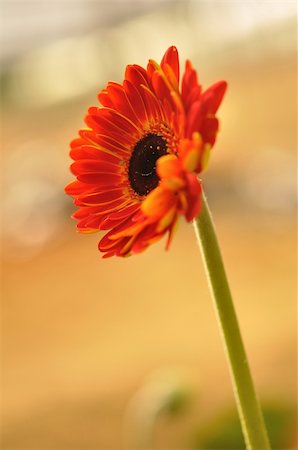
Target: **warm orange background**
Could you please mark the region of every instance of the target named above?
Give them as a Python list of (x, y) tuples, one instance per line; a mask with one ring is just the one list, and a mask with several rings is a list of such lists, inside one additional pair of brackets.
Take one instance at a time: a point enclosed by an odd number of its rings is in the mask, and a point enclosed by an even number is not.
[(229, 90), (220, 111), (221, 129), (204, 182), (216, 225), (254, 378), (262, 399), (294, 407), (296, 396), (296, 238), (295, 214), (296, 154), (296, 23), (294, 2), (249, 3), (219, 2), (71, 2), (3, 2), (4, 36), (2, 74), (3, 243), (2, 250), (2, 399), (3, 449), (8, 450), (83, 450), (133, 448), (142, 432), (140, 413), (161, 400), (158, 393), (141, 394), (152, 376), (157, 387), (165, 383), (190, 392), (191, 401), (187, 410), (174, 420), (159, 418), (155, 448), (186, 449), (194, 429), (234, 402), (217, 324), (192, 226), (182, 221), (170, 251), (164, 252), (163, 242), (153, 246), (144, 254), (126, 259), (101, 260), (97, 251), (98, 235), (78, 235), (69, 216), (74, 209), (63, 191), (64, 185), (73, 179), (69, 172), (68, 143), (76, 134), (88, 106), (96, 103), (96, 94), (109, 79), (121, 82), (125, 65), (129, 63), (145, 64), (148, 58), (159, 60), (168, 46), (176, 44), (182, 61), (189, 57), (198, 69), (203, 86), (220, 79), (228, 80)]

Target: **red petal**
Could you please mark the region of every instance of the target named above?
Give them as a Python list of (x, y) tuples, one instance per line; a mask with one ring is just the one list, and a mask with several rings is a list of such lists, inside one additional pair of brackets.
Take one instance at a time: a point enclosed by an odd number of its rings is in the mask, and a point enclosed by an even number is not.
[(121, 166), (108, 162), (103, 161), (91, 160), (77, 160), (69, 167), (74, 175), (79, 175), (87, 173), (108, 174), (119, 174), (120, 172)]
[(139, 253), (145, 250), (148, 246), (153, 238), (157, 240), (159, 238), (161, 238), (164, 233), (157, 233), (156, 230), (156, 223), (155, 223), (148, 226), (142, 231), (139, 234), (136, 238), (133, 244), (132, 248), (132, 252), (135, 253)]
[(121, 189), (111, 189), (111, 190), (103, 192), (97, 193), (99, 192), (83, 195), (77, 198), (83, 203), (91, 205), (98, 205), (114, 201), (114, 200), (123, 198), (123, 190)]
[(119, 212), (114, 213), (110, 215), (109, 214), (109, 219), (113, 220), (117, 220), (122, 219), (128, 216), (129, 215), (131, 215), (133, 220), (133, 218), (135, 214), (140, 208), (141, 204), (139, 203), (135, 203), (127, 207), (123, 210)]
[(206, 117), (203, 121), (200, 132), (202, 136), (203, 141), (209, 143), (213, 146), (215, 142), (217, 131), (218, 131), (219, 123), (218, 119), (214, 117)]
[(115, 109), (125, 116), (131, 121), (138, 126), (142, 125), (142, 123), (134, 112), (133, 108), (130, 103), (126, 94), (123, 86), (116, 83), (109, 83), (107, 88)]
[(107, 108), (103, 108), (99, 110), (98, 111), (96, 115), (100, 118), (99, 119), (105, 118), (111, 122), (122, 130), (124, 130), (129, 133), (138, 133), (141, 131), (137, 122), (137, 125), (135, 119), (131, 120), (120, 112), (120, 111)]
[(129, 143), (134, 137), (132, 136), (138, 136), (140, 133), (140, 129), (126, 118), (115, 111), (107, 108), (97, 109), (98, 110), (89, 109), (87, 117), (85, 119), (86, 123), (90, 126), (98, 133), (103, 133), (116, 136), (117, 140), (126, 139)]
[(109, 213), (123, 209), (128, 203), (131, 199), (119, 198), (113, 201), (101, 204), (85, 203), (86, 206), (92, 206), (96, 207), (96, 211), (95, 214), (98, 215), (103, 215), (106, 217)]
[(118, 187), (122, 185), (123, 185), (123, 179), (121, 175), (113, 173), (107, 174), (87, 173), (83, 173), (85, 174), (78, 174), (77, 176), (78, 180), (88, 184), (94, 184), (96, 188), (105, 188), (109, 189), (116, 186)]
[(81, 138), (77, 138), (71, 141), (70, 146), (72, 148), (74, 148), (81, 147), (81, 146), (86, 144), (86, 140), (85, 139), (80, 137)]
[(195, 174), (187, 173), (186, 176), (188, 188), (188, 209), (186, 212), (186, 217), (187, 221), (190, 221), (194, 219), (199, 213), (201, 209), (202, 204), (201, 193), (202, 195), (202, 190), (200, 181), (198, 179)]
[(105, 88), (98, 94), (98, 98), (101, 104), (105, 107), (113, 108), (114, 107), (114, 103), (113, 103), (112, 99), (111, 99), (107, 89)]
[(135, 86), (146, 85), (149, 87), (148, 80), (148, 78), (146, 70), (140, 66), (136, 65), (128, 65), (126, 68), (125, 75), (125, 79)]
[(101, 150), (105, 152), (109, 153), (117, 157), (123, 158), (123, 156), (126, 156), (131, 153), (131, 144), (124, 143), (124, 138), (120, 141), (104, 134), (97, 134), (93, 131), (80, 130), (80, 134), (86, 137), (87, 140), (92, 144), (93, 144)]
[(214, 114), (216, 113), (226, 91), (227, 87), (227, 83), (224, 81), (219, 81), (210, 87), (203, 93), (202, 97), (202, 101), (207, 101), (208, 103), (208, 113)]
[(190, 139), (191, 139), (193, 132), (198, 131), (200, 131), (204, 113), (202, 103), (199, 101), (195, 101), (197, 102), (193, 103), (189, 112), (189, 115), (187, 123), (186, 132), (186, 137)]
[(170, 104), (173, 108), (175, 106), (172, 100), (171, 93), (169, 87), (159, 72), (155, 71), (152, 76), (152, 82), (154, 90), (157, 96), (160, 100), (162, 100), (166, 99)]
[(84, 194), (91, 193), (94, 191), (95, 187), (89, 185), (81, 182), (79, 181), (75, 181), (69, 184), (65, 187), (65, 191), (68, 195), (73, 196), (77, 196), (84, 193)]
[(83, 232), (90, 231), (99, 231), (100, 229), (100, 225), (102, 221), (104, 218), (104, 216), (94, 216), (88, 215), (88, 216), (84, 218), (77, 223), (77, 227), (79, 231)]
[(119, 159), (122, 159), (120, 155), (113, 155), (109, 153), (102, 151), (98, 146), (96, 147), (89, 145), (85, 145), (79, 148), (73, 148), (70, 152), (70, 157), (74, 160), (87, 159), (91, 159), (97, 161), (104, 161), (113, 163), (117, 165), (119, 164)]
[(167, 213), (167, 211), (173, 207), (177, 203), (177, 198), (173, 192), (167, 189), (164, 189), (160, 184), (157, 188), (151, 191), (143, 202), (142, 205), (142, 211), (146, 216), (154, 219), (158, 219), (162, 216)]
[(197, 73), (193, 68), (190, 61), (186, 61), (185, 72), (183, 76), (182, 83), (182, 98), (187, 112), (191, 105), (191, 100), (195, 101), (194, 100), (194, 96), (193, 91), (195, 91), (198, 95), (197, 99), (198, 99), (201, 91), (201, 87), (198, 82)]
[(103, 230), (108, 230), (115, 227), (119, 225), (130, 216), (131, 216), (133, 221), (134, 213), (140, 208), (140, 204), (134, 204), (130, 206), (127, 206), (120, 211), (118, 212), (113, 212), (109, 214), (108, 215), (102, 223), (101, 228)]
[(166, 52), (162, 59), (161, 64), (160, 64), (165, 73), (167, 72), (166, 67), (168, 65), (170, 66), (173, 71), (174, 74), (177, 81), (177, 87), (179, 83), (179, 57), (177, 49), (175, 46), (171, 46)]
[(148, 88), (145, 86), (141, 86), (142, 92), (143, 101), (144, 101), (146, 107), (147, 113), (150, 119), (156, 122), (159, 122), (166, 119), (161, 105), (154, 93)]
[(142, 96), (140, 90), (134, 85), (127, 80), (124, 81), (124, 86), (125, 92), (135, 114), (136, 114), (143, 126), (148, 122), (148, 116), (146, 107)]

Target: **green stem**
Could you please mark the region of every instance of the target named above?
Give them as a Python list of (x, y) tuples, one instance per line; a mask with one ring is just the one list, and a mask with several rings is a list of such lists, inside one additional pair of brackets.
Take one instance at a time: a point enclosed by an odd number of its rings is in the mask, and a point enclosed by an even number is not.
[(195, 231), (200, 246), (212, 296), (224, 342), (224, 344), (231, 373), (232, 383), (236, 400), (239, 415), (247, 449), (254, 450), (269, 450), (270, 446), (259, 402), (257, 398), (248, 362), (239, 327), (219, 247), (212, 219), (205, 197), (203, 193), (203, 206), (202, 211), (194, 222)]

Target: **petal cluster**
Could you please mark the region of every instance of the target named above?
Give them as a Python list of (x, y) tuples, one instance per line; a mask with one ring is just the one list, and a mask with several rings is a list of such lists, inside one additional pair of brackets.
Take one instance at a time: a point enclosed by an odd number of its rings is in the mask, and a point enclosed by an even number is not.
[(160, 64), (150, 59), (146, 69), (136, 65), (127, 66), (123, 84), (111, 82), (99, 93), (98, 98), (102, 106), (89, 108), (85, 121), (87, 128), (79, 130), (79, 137), (72, 141), (70, 155), (74, 162), (70, 169), (77, 179), (66, 187), (66, 193), (72, 196), (78, 209), (73, 216), (77, 221), (78, 231), (87, 233), (102, 230), (107, 231), (100, 241), (98, 246), (104, 257), (125, 256), (142, 251), (166, 234), (168, 247), (180, 216), (184, 215), (188, 222), (199, 214), (201, 205), (201, 185), (197, 175), (206, 167), (211, 149), (215, 142), (218, 126), (217, 111), (226, 90), (226, 83), (222, 80), (203, 92), (191, 63), (187, 61), (181, 82), (177, 48), (169, 47)]

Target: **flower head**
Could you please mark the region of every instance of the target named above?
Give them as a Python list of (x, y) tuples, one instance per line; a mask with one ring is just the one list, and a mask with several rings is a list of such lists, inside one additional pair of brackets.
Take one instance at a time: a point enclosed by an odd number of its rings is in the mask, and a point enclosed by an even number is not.
[(220, 81), (203, 92), (198, 80), (196, 72), (188, 60), (180, 85), (178, 53), (176, 47), (170, 47), (165, 54), (160, 65), (150, 59), (146, 69), (136, 65), (127, 65), (123, 85), (111, 82), (97, 95), (102, 107), (90, 107), (85, 120), (87, 127), (79, 131), (79, 137), (72, 142), (70, 155), (74, 162), (70, 169), (77, 179), (66, 187), (66, 193), (72, 196), (78, 209), (73, 216), (77, 221), (78, 231), (87, 233), (102, 230), (108, 230), (100, 241), (98, 247), (105, 257), (124, 256), (142, 251), (166, 234), (168, 247), (180, 216), (184, 215), (188, 222), (199, 214), (201, 206), (201, 185), (197, 175), (206, 167), (211, 149), (215, 142), (218, 126), (217, 111), (226, 89), (226, 82)]

